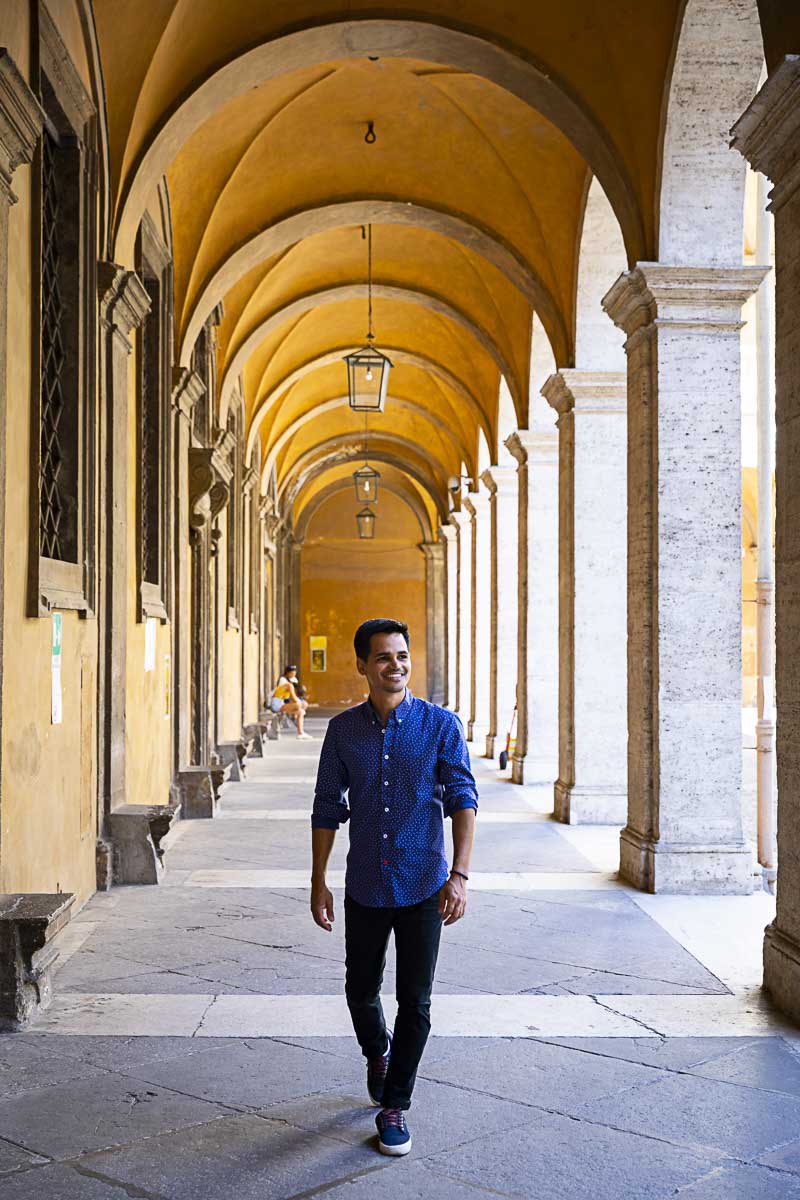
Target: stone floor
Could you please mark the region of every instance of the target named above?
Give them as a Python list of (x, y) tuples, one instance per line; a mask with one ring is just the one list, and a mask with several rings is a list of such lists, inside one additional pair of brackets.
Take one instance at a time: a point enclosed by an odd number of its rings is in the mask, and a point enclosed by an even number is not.
[[(771, 1012), (757, 988), (761, 932), (770, 915), (771, 898), (691, 899), (640, 896), (613, 880), (616, 831), (560, 827), (549, 819), (543, 793), (507, 784), (484, 760), (474, 760), (482, 797), (468, 915), (444, 934), (433, 1017), (435, 1034), (426, 1050), (410, 1117), (415, 1147), (404, 1161), (378, 1156), (360, 1059), (342, 998), (342, 921), (329, 936), (313, 926), (308, 911), (308, 813), (323, 721), (309, 722), (315, 741), (269, 743), (266, 759), (250, 761), (247, 782), (227, 786), (219, 819), (179, 825), (169, 850), (169, 881), (159, 888), (120, 888), (91, 900), (67, 930), (53, 1005), (34, 1032), (0, 1038), (0, 1199), (79, 1200), (277, 1200), (324, 1195), (332, 1200), (464, 1200), (502, 1196), (576, 1200), (647, 1200), (678, 1195), (688, 1200), (800, 1198), (800, 1038)], [(347, 831), (336, 844), (332, 878), (340, 884)]]

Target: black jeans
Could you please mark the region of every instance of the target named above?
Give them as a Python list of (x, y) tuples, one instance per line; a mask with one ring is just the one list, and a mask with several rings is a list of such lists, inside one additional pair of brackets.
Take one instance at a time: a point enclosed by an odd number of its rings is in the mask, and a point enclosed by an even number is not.
[(387, 1033), (380, 993), (390, 932), (394, 930), (396, 955), (396, 991), (398, 1011), (393, 1033), (392, 1052), (383, 1095), (383, 1106), (408, 1109), (419, 1063), (430, 1031), (430, 1002), (442, 925), (438, 909), (439, 890), (430, 897), (414, 905), (390, 908), (365, 907), (345, 895), (346, 997), (357, 1039), (366, 1058), (380, 1057), (387, 1049)]

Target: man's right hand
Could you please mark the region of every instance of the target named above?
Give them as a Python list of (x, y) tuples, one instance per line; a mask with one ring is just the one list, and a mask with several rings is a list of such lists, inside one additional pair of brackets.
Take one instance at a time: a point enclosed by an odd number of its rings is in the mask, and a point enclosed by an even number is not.
[(311, 910), (314, 921), (322, 929), (331, 932), (334, 915), (333, 896), (324, 881), (317, 884), (312, 881), (311, 896)]

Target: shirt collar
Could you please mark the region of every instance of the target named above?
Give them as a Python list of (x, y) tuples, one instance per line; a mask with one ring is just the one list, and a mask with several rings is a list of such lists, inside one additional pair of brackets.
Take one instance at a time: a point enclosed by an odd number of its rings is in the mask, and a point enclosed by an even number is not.
[[(400, 723), (411, 709), (414, 698), (409, 688), (407, 686), (403, 700), (389, 715), (388, 722), (394, 716)], [(372, 723), (380, 726), (380, 720), (373, 706), (370, 698), (368, 698), (364, 705), (365, 714)]]

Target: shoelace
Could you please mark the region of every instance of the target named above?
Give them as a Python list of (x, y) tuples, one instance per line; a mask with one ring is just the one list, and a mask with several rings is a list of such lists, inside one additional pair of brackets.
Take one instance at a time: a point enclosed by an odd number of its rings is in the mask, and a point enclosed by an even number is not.
[(370, 1071), (377, 1076), (385, 1079), (388, 1069), (388, 1054), (376, 1059), (371, 1059), (369, 1063)]
[(382, 1111), (383, 1124), (385, 1128), (391, 1127), (403, 1131), (405, 1127), (403, 1110), (396, 1108), (390, 1108)]

